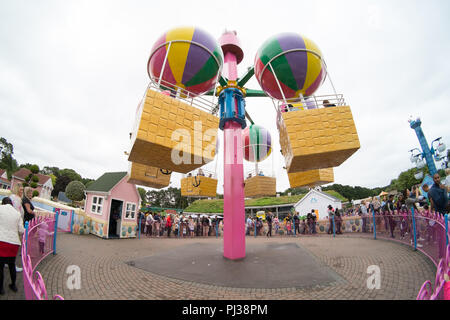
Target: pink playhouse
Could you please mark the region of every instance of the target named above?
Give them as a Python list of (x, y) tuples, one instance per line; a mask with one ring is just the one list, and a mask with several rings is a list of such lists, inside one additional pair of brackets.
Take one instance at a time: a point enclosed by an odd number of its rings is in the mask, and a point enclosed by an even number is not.
[(112, 172), (104, 174), (86, 188), (86, 192), (85, 212), (91, 220), (90, 232), (102, 238), (125, 238), (136, 237), (137, 231), (137, 219), (141, 201), (140, 195), (135, 185), (127, 182), (127, 172)]

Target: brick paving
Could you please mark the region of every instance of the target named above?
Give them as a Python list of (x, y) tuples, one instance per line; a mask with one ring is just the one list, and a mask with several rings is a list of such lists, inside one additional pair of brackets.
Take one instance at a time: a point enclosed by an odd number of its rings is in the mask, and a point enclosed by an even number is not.
[[(407, 246), (394, 242), (370, 239), (369, 237), (341, 236), (335, 238), (325, 235), (293, 238), (285, 237), (281, 238), (247, 237), (247, 244), (270, 242), (289, 243), (293, 242), (306, 249), (322, 263), (340, 275), (342, 280), (330, 284), (306, 287), (278, 288), (274, 289), (236, 288), (198, 283), (175, 279), (159, 275), (133, 267), (126, 262), (197, 242), (222, 243), (222, 239), (210, 238), (181, 239), (153, 238), (106, 240), (90, 235), (84, 236), (58, 233), (57, 255), (47, 257), (37, 268), (44, 278), (50, 297), (58, 293), (68, 300), (72, 299), (155, 300), (185, 299), (190, 300), (202, 299), (209, 300), (238, 299), (278, 300), (297, 300), (301, 299), (324, 300), (334, 299), (353, 300), (383, 299), (394, 300), (414, 299), (424, 281), (435, 279), (436, 268), (427, 257)], [(65, 273), (68, 265), (78, 265), (81, 270), (81, 289), (69, 290), (66, 284), (69, 275)], [(366, 283), (369, 276), (366, 269), (371, 265), (379, 265), (381, 273), (381, 288), (369, 290)], [(18, 274), (19, 293), (13, 294), (5, 284), (6, 295), (0, 296), (0, 300), (9, 299), (24, 299), (23, 292), (22, 275)], [(5, 269), (5, 283), (9, 281), (8, 269)]]

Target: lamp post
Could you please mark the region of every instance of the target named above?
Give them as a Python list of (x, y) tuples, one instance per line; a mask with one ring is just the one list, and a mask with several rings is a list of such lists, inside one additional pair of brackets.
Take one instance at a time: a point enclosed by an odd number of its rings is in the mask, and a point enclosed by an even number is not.
[[(415, 148), (410, 150), (411, 154), (415, 150), (419, 151), (419, 153), (414, 155), (413, 153), (411, 156), (411, 162), (415, 163), (418, 169), (424, 168), (425, 164), (423, 161), (425, 159), (427, 165), (431, 176), (438, 172), (434, 161), (440, 161), (446, 158), (440, 155), (445, 151), (446, 145), (439, 141), (443, 138), (440, 137), (432, 141), (430, 148), (422, 130), (421, 125), (421, 121), (419, 117), (415, 120), (409, 120), (410, 127), (415, 130), (417, 136), (422, 150)], [(434, 144), (435, 142), (439, 142), (439, 144), (435, 149)]]

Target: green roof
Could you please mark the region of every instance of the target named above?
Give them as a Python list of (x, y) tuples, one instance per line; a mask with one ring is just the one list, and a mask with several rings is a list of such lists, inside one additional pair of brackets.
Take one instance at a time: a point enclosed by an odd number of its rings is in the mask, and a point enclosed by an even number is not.
[[(307, 194), (301, 194), (299, 195), (288, 196), (272, 197), (267, 197), (252, 199), (245, 200), (245, 207), (256, 207), (273, 206), (289, 204), (295, 204)], [(223, 213), (223, 199), (213, 199), (211, 200), (198, 200), (194, 202), (188, 207), (183, 212), (204, 213)], [(342, 201), (348, 201), (333, 189), (329, 191), (322, 191)]]
[(101, 192), (109, 192), (121, 179), (127, 175), (127, 172), (109, 172), (111, 173), (106, 173), (102, 175), (102, 176), (92, 183), (89, 186), (86, 190), (86, 192), (92, 191)]

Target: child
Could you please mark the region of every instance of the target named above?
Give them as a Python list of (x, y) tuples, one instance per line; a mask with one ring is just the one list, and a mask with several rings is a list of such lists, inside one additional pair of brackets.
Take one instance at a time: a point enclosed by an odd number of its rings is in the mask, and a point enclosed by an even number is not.
[(287, 234), (290, 235), (291, 235), (291, 225), (290, 221), (287, 221), (286, 224)]
[(189, 221), (189, 225), (190, 237), (192, 238), (194, 235), (194, 222), (192, 218), (191, 217)]
[(46, 237), (53, 234), (53, 232), (49, 232), (47, 223), (43, 223), (38, 229), (37, 234), (38, 232), (39, 246), (39, 250), (41, 254), (43, 254), (45, 253), (45, 249)]
[(187, 233), (187, 224), (184, 220), (182, 226), (183, 232), (183, 237), (186, 237)]
[(406, 232), (407, 228), (407, 211), (404, 209), (402, 209), (400, 215), (400, 239), (404, 240)]

